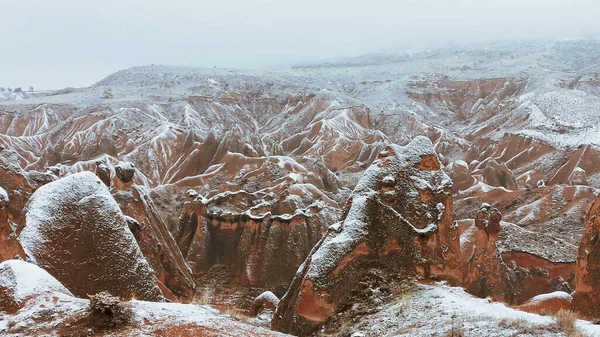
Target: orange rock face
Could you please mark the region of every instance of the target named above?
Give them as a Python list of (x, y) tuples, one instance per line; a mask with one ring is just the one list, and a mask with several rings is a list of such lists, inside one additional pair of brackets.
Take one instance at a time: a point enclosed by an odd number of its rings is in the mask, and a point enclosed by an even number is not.
[(332, 317), (341, 306), (352, 302), (351, 293), (364, 273), (371, 268), (379, 268), (385, 271), (429, 278), (445, 279), (456, 282), (462, 278), (459, 259), (460, 254), (458, 232), (452, 213), (451, 181), (441, 170), (431, 142), (426, 137), (418, 137), (405, 147), (389, 145), (365, 173), (349, 199), (341, 221), (330, 227), (326, 234), (316, 246), (298, 271), (287, 293), (281, 301), (271, 326), (276, 330), (299, 335), (309, 335), (317, 326)]
[(594, 202), (585, 220), (585, 231), (579, 249), (577, 257), (576, 268), (575, 287), (576, 289), (573, 300), (573, 308), (587, 317), (600, 318), (600, 240), (597, 239), (600, 237), (600, 196)]

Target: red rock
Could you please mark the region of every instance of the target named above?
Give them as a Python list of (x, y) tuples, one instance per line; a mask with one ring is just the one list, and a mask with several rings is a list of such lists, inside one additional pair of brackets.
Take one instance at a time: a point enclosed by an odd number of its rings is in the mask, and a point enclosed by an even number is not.
[(553, 315), (562, 309), (569, 310), (571, 306), (573, 298), (570, 294), (560, 291), (547, 294), (542, 294), (534, 297), (523, 304), (516, 307), (520, 310), (532, 313), (548, 315)]
[(164, 299), (153, 271), (141, 252), (127, 224), (127, 220), (104, 184), (92, 172), (83, 172), (66, 177), (40, 187), (31, 197), (24, 212), (24, 227), (19, 236), (19, 240), (28, 258), (54, 276), (74, 294), (81, 297), (106, 291), (126, 299), (135, 298), (154, 301), (159, 301)]
[(180, 302), (190, 302), (193, 298), (195, 291), (195, 284), (188, 267), (174, 239), (157, 210), (152, 200), (144, 188), (136, 185), (132, 185), (124, 190), (113, 190), (113, 196), (125, 214), (135, 220), (130, 228), (144, 256), (148, 261), (155, 272), (164, 295), (169, 299)]
[(594, 318), (600, 318), (600, 242), (598, 239), (600, 236), (600, 197), (597, 197), (589, 211), (585, 219), (585, 231), (579, 247), (576, 264), (575, 289), (576, 289), (573, 300), (573, 309), (587, 317)]
[(487, 162), (485, 168), (484, 167), (482, 176), (485, 183), (492, 186), (499, 186), (504, 187), (510, 190), (514, 190), (517, 189), (516, 179), (514, 175), (510, 169), (504, 164), (500, 164), (493, 159), (488, 161)]
[(45, 294), (52, 294), (56, 292), (73, 296), (63, 285), (52, 276), (44, 270), (35, 265), (19, 260), (7, 260), (0, 264), (0, 310), (12, 314), (23, 308), (28, 301), (36, 298)]
[(489, 204), (483, 204), (480, 209), (475, 218), (474, 225), (475, 230), (469, 233), (470, 237), (466, 240), (461, 237), (461, 241), (469, 241), (469, 244), (461, 244), (461, 251), (465, 272), (463, 282), (463, 286), (469, 293), (483, 298), (490, 297), (496, 300), (504, 300), (504, 288), (502, 270), (504, 267), (496, 245), (501, 228), (500, 223), (501, 219), (501, 215), (497, 210), (492, 208)]
[(463, 161), (457, 161), (449, 164), (446, 169), (448, 176), (452, 179), (453, 183), (452, 194), (462, 190), (465, 190), (472, 186), (475, 182), (475, 180), (472, 175), (467, 164)]
[(364, 273), (375, 266), (391, 273), (400, 273), (407, 276), (416, 275), (427, 278), (446, 279), (457, 283), (462, 278), (459, 257), (460, 252), (457, 225), (454, 221), (452, 213), (451, 180), (442, 170), (430, 140), (424, 137), (418, 137), (405, 147), (390, 144), (362, 177), (349, 200), (340, 222), (330, 227), (326, 234), (316, 246), (298, 271), (286, 295), (282, 299), (272, 322), (274, 330), (305, 336), (333, 316), (340, 307), (351, 302), (350, 294)]

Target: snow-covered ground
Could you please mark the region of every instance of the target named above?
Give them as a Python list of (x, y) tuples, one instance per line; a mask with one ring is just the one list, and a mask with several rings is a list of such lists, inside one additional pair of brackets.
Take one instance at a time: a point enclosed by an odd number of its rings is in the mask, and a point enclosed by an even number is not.
[[(502, 303), (474, 297), (466, 292), (463, 288), (452, 287), (442, 284), (422, 285), (416, 292), (411, 292), (391, 303), (380, 306), (377, 313), (361, 317), (358, 322), (352, 326), (353, 336), (409, 336), (414, 337), (437, 336), (471, 336), (475, 337), (486, 336), (492, 337), (527, 336), (568, 336), (557, 326), (555, 317), (534, 314), (521, 311), (508, 307)], [(600, 336), (600, 325), (595, 325), (587, 321), (577, 320), (575, 326), (588, 337)]]

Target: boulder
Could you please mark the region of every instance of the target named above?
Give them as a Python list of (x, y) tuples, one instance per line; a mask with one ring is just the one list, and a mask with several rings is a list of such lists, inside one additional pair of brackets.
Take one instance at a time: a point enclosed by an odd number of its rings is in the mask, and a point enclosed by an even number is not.
[(261, 311), (265, 309), (269, 309), (274, 311), (277, 307), (279, 303), (279, 298), (274, 294), (270, 291), (265, 291), (255, 298), (250, 306), (248, 315), (251, 317), (257, 316)]
[(145, 259), (128, 226), (127, 218), (121, 211), (105, 184), (91, 172), (81, 172), (58, 180), (41, 187), (32, 195), (24, 211), (24, 227), (19, 236), (19, 240), (28, 258), (55, 277), (76, 296), (83, 297), (105, 291), (125, 299), (135, 298), (144, 300), (159, 301), (164, 299), (153, 270)]
[(516, 179), (512, 171), (507, 167), (505, 163), (501, 164), (492, 159), (487, 162), (482, 174), (483, 181), (487, 184), (493, 186), (504, 187), (510, 190), (517, 189)]
[(4, 311), (12, 314), (23, 308), (26, 302), (43, 294), (58, 292), (68, 295), (72, 294), (62, 284), (47, 272), (35, 265), (19, 260), (8, 260), (0, 263), (0, 311)]
[(340, 308), (355, 302), (351, 295), (364, 274), (375, 268), (384, 272), (405, 277), (416, 276), (433, 279), (445, 279), (457, 284), (462, 277), (460, 268), (458, 226), (454, 220), (452, 212), (451, 179), (442, 171), (431, 141), (425, 137), (418, 137), (405, 146), (389, 145), (378, 157), (363, 175), (348, 201), (340, 222), (331, 226), (300, 267), (286, 294), (282, 299), (274, 316), (272, 326), (275, 330), (298, 335), (309, 335), (338, 312)]
[(96, 161), (96, 174), (107, 187), (110, 187), (111, 183), (111, 172), (110, 168), (107, 164), (102, 161)]
[(453, 182), (452, 193), (457, 193), (458, 191), (465, 190), (472, 186), (475, 182), (475, 180), (471, 174), (469, 167), (465, 161), (459, 160), (449, 164), (446, 168), (447, 174), (451, 178)]
[(532, 298), (523, 304), (516, 307), (520, 310), (532, 313), (549, 315), (554, 315), (562, 309), (566, 310), (570, 309), (573, 298), (569, 293), (562, 291), (557, 291), (551, 293), (538, 295)]

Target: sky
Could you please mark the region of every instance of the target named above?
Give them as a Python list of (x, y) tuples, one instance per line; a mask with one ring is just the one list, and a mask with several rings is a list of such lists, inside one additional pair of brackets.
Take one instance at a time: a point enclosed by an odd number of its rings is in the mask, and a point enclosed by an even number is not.
[(600, 35), (600, 1), (596, 0), (273, 0), (102, 0), (0, 0), (0, 86), (49, 89), (88, 86), (118, 70), (139, 65), (160, 64), (201, 67), (250, 68), (282, 67), (341, 57), (350, 57), (372, 52), (453, 44), (464, 44), (502, 39), (565, 38)]

